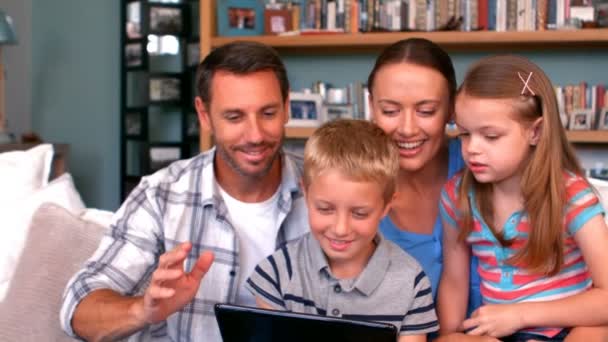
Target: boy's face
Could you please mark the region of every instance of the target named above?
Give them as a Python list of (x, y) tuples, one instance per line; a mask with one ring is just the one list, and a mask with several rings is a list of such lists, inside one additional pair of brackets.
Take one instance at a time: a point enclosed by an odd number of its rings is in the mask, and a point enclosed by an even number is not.
[(383, 199), (383, 187), (372, 181), (353, 181), (338, 171), (328, 170), (314, 178), (305, 192), (309, 216), (309, 221), (312, 233), (319, 242), (327, 258), (333, 274), (339, 278), (352, 278), (357, 276), (364, 268), (375, 249), (373, 240), (377, 232), (380, 220), (387, 214), (389, 206)]

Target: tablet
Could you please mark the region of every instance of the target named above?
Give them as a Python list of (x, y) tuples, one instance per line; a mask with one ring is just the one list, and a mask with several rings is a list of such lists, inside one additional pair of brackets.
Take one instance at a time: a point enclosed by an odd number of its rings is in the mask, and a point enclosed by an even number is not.
[(395, 342), (397, 338), (397, 329), (393, 324), (352, 320), (307, 314), (262, 309), (226, 304), (215, 304), (215, 313), (222, 337), (224, 342), (256, 342), (260, 341), (269, 342), (299, 341), (314, 342), (330, 341), (335, 342)]

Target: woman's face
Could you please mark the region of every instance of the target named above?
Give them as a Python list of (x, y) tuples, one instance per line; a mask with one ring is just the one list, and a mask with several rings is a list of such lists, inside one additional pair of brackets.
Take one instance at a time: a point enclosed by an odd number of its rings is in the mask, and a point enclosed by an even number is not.
[(445, 140), (445, 126), (452, 113), (449, 100), (448, 82), (441, 73), (433, 69), (409, 63), (393, 63), (381, 67), (376, 74), (370, 102), (374, 122), (388, 134), (392, 137), (399, 149), (401, 170), (413, 172), (423, 169), (439, 152)]

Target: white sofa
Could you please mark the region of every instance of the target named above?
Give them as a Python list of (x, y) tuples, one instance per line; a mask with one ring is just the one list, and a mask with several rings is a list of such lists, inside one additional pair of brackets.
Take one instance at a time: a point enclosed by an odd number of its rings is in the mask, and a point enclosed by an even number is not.
[(0, 153), (0, 217), (3, 223), (0, 227), (3, 233), (0, 243), (0, 341), (74, 341), (61, 330), (59, 319), (61, 299), (65, 286), (70, 278), (94, 252), (103, 234), (107, 231), (113, 213), (85, 208), (68, 172), (49, 182), (50, 167), (53, 151), (51, 145), (41, 145), (25, 152)]

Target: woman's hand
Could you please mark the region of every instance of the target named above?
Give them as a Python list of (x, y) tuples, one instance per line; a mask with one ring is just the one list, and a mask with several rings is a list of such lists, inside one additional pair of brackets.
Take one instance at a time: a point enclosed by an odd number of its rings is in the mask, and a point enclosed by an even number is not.
[(508, 336), (524, 328), (522, 313), (516, 304), (501, 304), (499, 305), (484, 305), (472, 313), (471, 318), (465, 320), (462, 325), (463, 331), (471, 330), (466, 333), (469, 335), (484, 335), (496, 337)]

